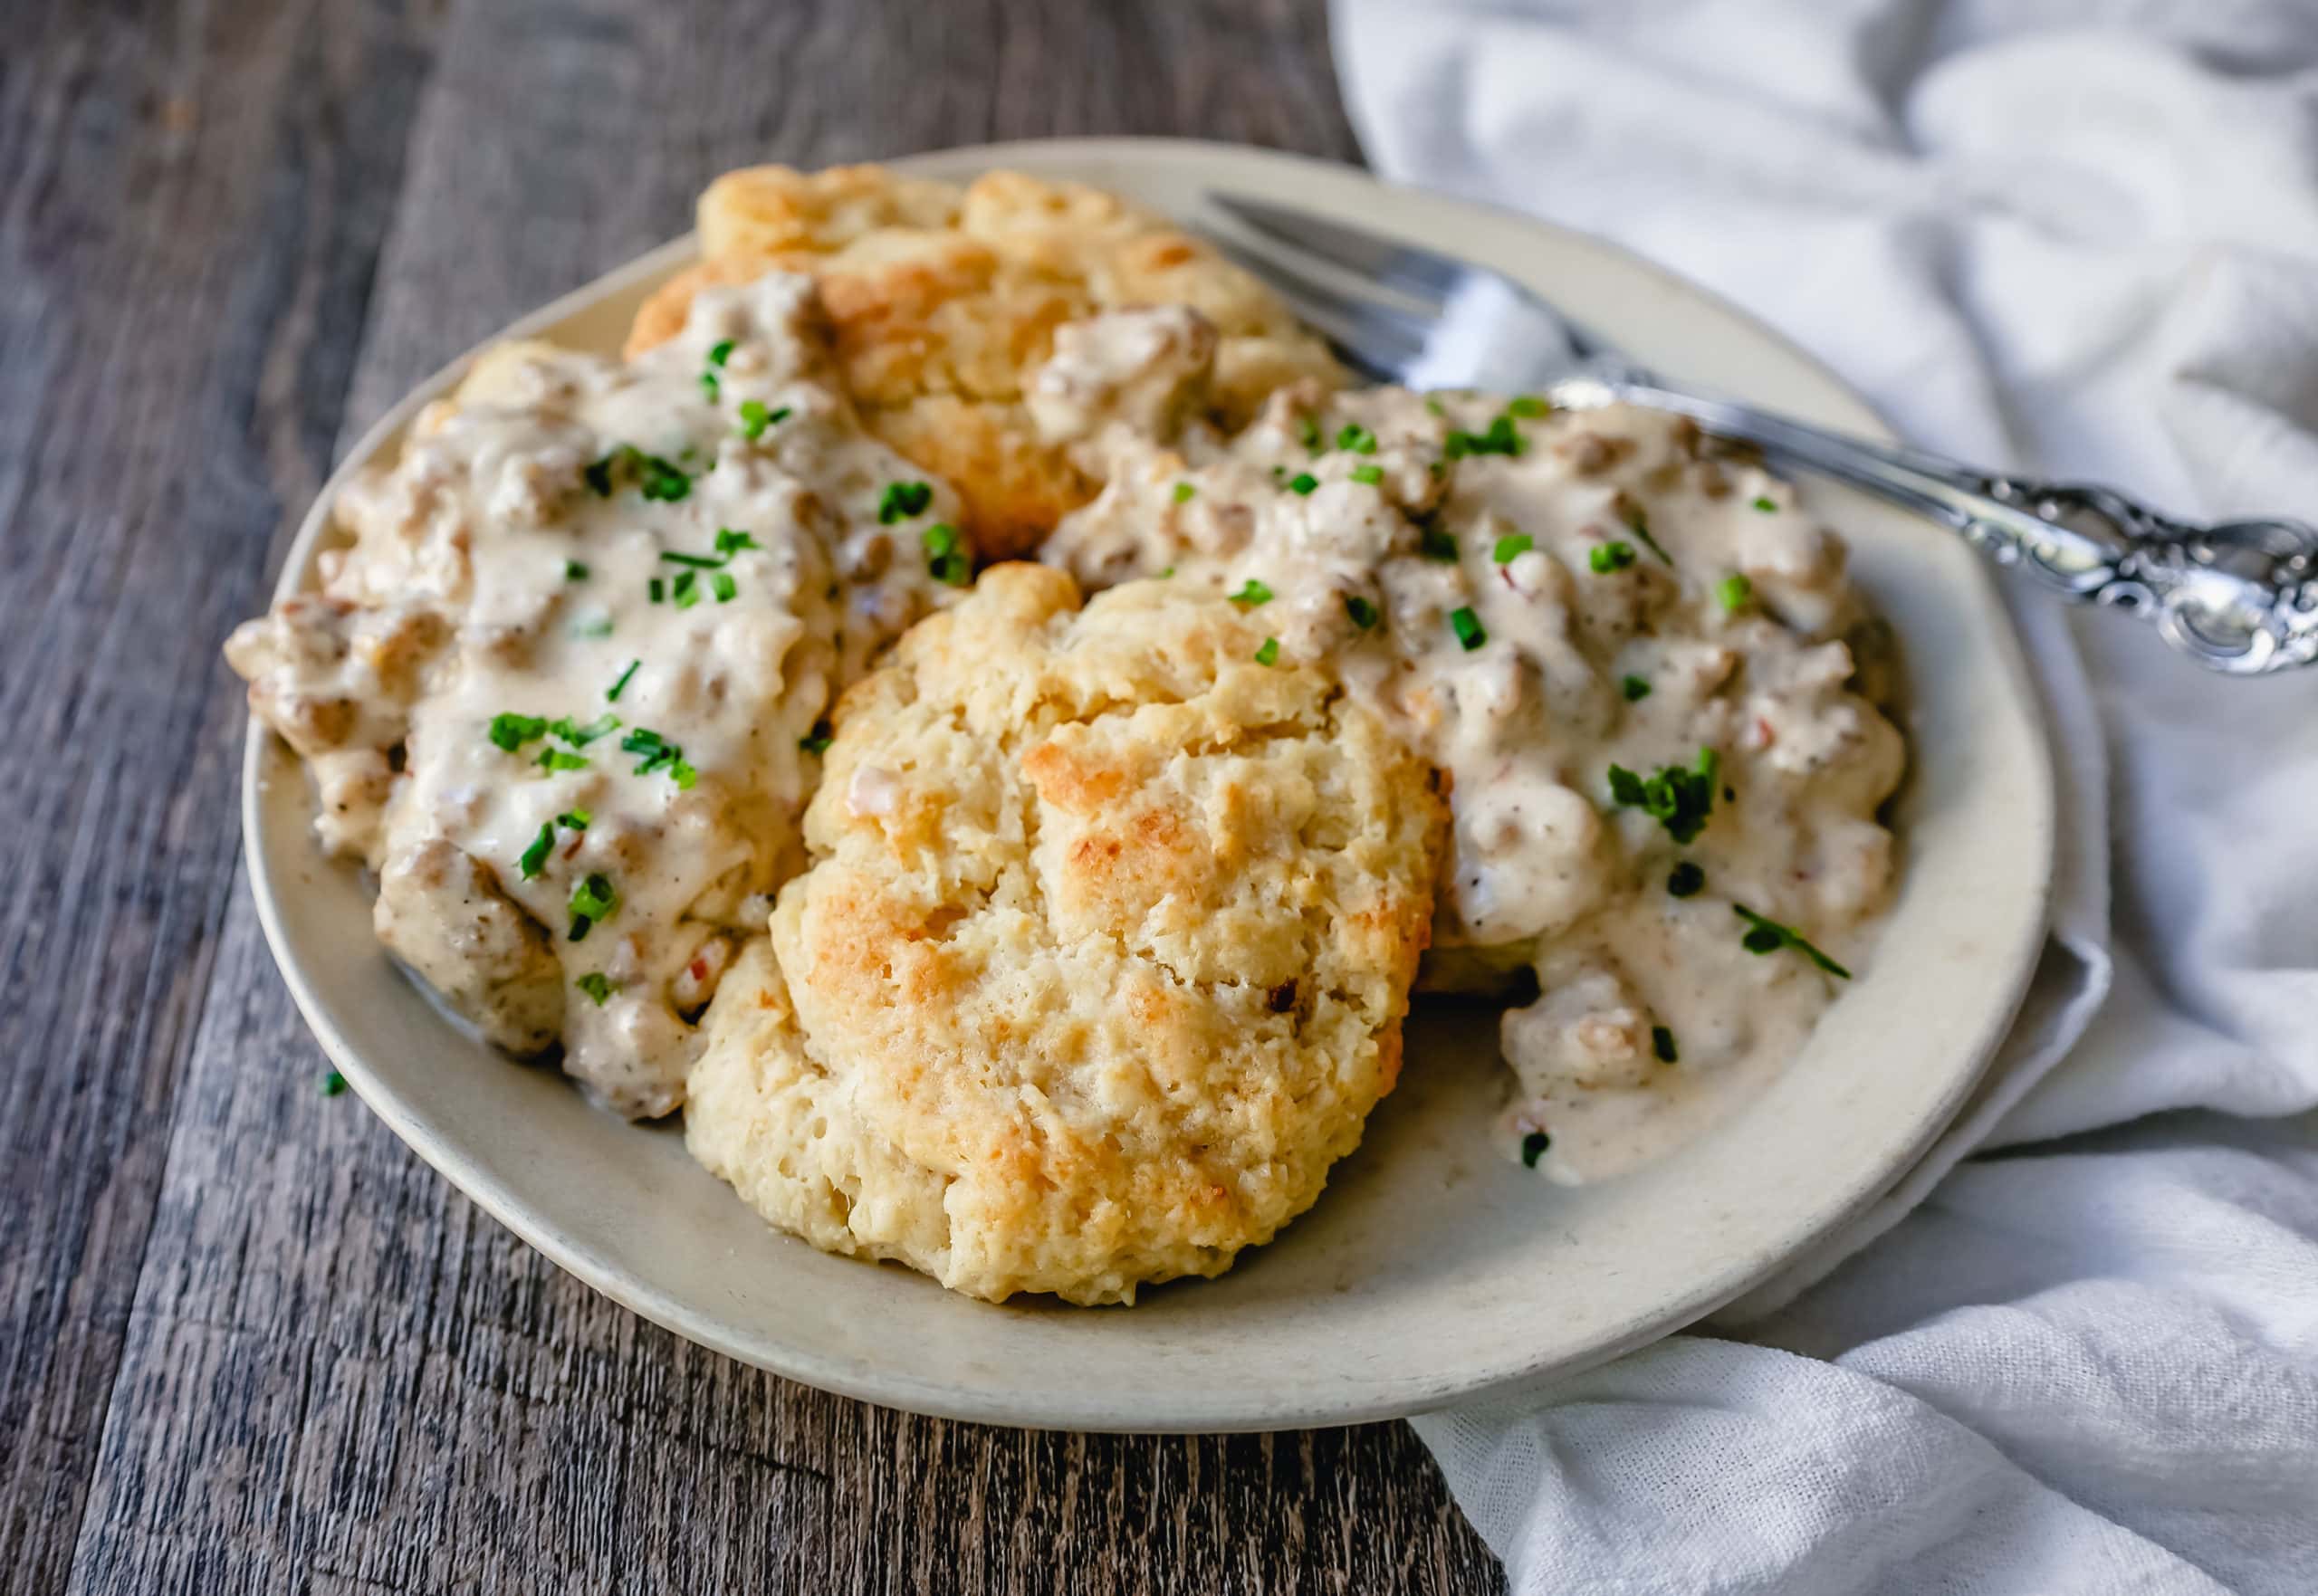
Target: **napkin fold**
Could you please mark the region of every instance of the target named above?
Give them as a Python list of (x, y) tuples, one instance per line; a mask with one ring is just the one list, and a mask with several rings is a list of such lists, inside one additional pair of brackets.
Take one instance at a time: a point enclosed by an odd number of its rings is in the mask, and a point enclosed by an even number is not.
[[(2025, 591), (2014, 599), (2052, 729), (2064, 807), (2054, 923), (2027, 1006), (1976, 1098), (1921, 1164), (1862, 1220), (1704, 1326), (1527, 1400), (1479, 1403), (1414, 1421), (1518, 1591), (2318, 1591), (2318, 673), (2247, 683), (2208, 677), (2122, 617), (2072, 616)], [(1844, 373), (1913, 442), (2055, 477), (2108, 481), (2186, 518), (2318, 513), (2318, 5), (2278, 0), (1335, 0), (1332, 25), (1347, 102), (1372, 164), (1384, 176), (1514, 205), (1634, 247), (1748, 307)]]

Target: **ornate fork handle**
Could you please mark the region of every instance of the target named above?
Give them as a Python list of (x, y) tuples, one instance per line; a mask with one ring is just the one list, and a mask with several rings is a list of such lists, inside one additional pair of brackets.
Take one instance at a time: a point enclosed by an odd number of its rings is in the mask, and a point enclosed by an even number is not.
[(2318, 529), (2288, 520), (2242, 521), (2201, 527), (2172, 521), (2105, 488), (2041, 483), (1974, 470), (1923, 452), (1886, 447), (1730, 403), (1661, 388), (1636, 372), (1611, 370), (1555, 385), (1556, 399), (1579, 406), (1624, 400), (1690, 416), (1710, 432), (1756, 444), (1773, 458), (1825, 473), (1945, 523), (2000, 564), (2020, 570), (2071, 600), (2111, 607), (2150, 621), (2168, 643), (2210, 670), (2253, 676), (2318, 660)]

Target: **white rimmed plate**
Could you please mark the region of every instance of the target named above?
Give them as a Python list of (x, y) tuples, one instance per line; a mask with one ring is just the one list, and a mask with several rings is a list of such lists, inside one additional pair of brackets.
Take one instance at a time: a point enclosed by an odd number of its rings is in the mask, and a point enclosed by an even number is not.
[[(244, 831), (261, 920), (295, 999), (334, 1063), (399, 1136), (494, 1217), (599, 1290), (688, 1338), (806, 1383), (905, 1409), (1008, 1424), (1193, 1431), (1343, 1423), (1423, 1410), (1476, 1393), (1548, 1381), (1678, 1329), (1758, 1282), (1885, 1190), (1954, 1114), (2007, 1028), (2043, 940), (2055, 814), (2049, 767), (2024, 665), (1985, 570), (1947, 533), (1828, 484), (1807, 484), (1808, 502), (1852, 540), (1855, 577), (1898, 627), (1911, 674), (1913, 776), (1902, 810), (1906, 880), (1872, 967), (1846, 989), (1804, 1053), (1763, 1096), (1675, 1159), (1624, 1180), (1578, 1191), (1553, 1187), (1490, 1155), (1483, 1136), (1500, 1086), (1490, 1021), (1434, 1014), (1413, 1025), (1403, 1083), (1314, 1210), (1220, 1280), (1158, 1288), (1133, 1310), (978, 1304), (901, 1268), (830, 1257), (772, 1231), (688, 1158), (675, 1129), (629, 1126), (591, 1107), (551, 1073), (507, 1062), (446, 1021), (373, 941), (366, 884), (315, 849), (308, 786), (286, 750), (254, 725), (244, 770)], [(1276, 198), (1447, 250), (1528, 281), (1653, 368), (1833, 425), (1884, 435), (1865, 405), (1808, 358), (1726, 304), (1604, 244), (1496, 210), (1381, 184), (1354, 170), (1281, 155), (1180, 140), (1033, 142), (950, 151), (894, 163), (919, 174), (962, 177), (997, 166), (1092, 182), (1188, 217), (1212, 187)], [(639, 301), (696, 255), (690, 238), (674, 242), (505, 330), (615, 352)], [(278, 591), (311, 587), (330, 500), (350, 472), (394, 450), (417, 408), (456, 383), (462, 358), (399, 404), (352, 451), (301, 529)]]

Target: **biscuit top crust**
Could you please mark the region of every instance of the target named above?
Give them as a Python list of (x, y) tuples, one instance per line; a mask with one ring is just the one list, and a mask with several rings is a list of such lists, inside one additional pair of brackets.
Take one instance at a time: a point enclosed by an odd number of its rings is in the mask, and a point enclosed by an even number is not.
[[(838, 1077), (907, 1159), (949, 1176), (950, 1281), (985, 1295), (1043, 1288), (1107, 1301), (1137, 1275), (1210, 1272), (1307, 1206), (1398, 1071), (1400, 1020), (1427, 932), (1444, 815), (1427, 770), (1317, 667), (1258, 663), (1266, 636), (1259, 616), (1158, 580), (1120, 588), (1078, 612), (1075, 583), (1048, 568), (1001, 566), (960, 607), (921, 626), (841, 702), (825, 781), (805, 817), (815, 866), (782, 891), (771, 930), (807, 1054)], [(1102, 1237), (1093, 1260), (1063, 1245), (1074, 1234)]]

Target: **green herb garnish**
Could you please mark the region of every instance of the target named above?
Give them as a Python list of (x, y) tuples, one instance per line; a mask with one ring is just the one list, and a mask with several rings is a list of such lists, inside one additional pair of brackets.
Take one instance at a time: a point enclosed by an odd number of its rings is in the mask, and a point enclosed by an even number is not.
[(730, 602), (736, 595), (736, 582), (728, 571), (719, 570), (711, 575), (711, 588), (718, 603)]
[(734, 347), (734, 340), (725, 339), (715, 343), (708, 351), (707, 359), (712, 366), (722, 368), (725, 366)]
[(1717, 584), (1714, 593), (1718, 604), (1727, 612), (1735, 612), (1743, 607), (1749, 600), (1752, 591), (1750, 580), (1742, 573), (1732, 573)]
[(1588, 552), (1588, 566), (1595, 574), (1607, 574), (1626, 569), (1633, 564), (1637, 555), (1632, 545), (1618, 540), (1595, 545)]
[(1517, 533), (1497, 539), (1492, 550), (1493, 561), (1500, 565), (1508, 564), (1521, 554), (1529, 551), (1535, 545), (1531, 534)]
[(1692, 767), (1667, 766), (1645, 779), (1618, 765), (1609, 766), (1608, 779), (1613, 799), (1623, 807), (1639, 808), (1661, 823), (1677, 844), (1688, 846), (1704, 827), (1712, 809), (1719, 757), (1712, 748), (1702, 748)]
[(1425, 523), (1420, 530), (1419, 552), (1424, 558), (1443, 563), (1455, 563), (1460, 558), (1459, 547), (1455, 537), (1432, 523)]
[(761, 400), (746, 399), (738, 406), (739, 430), (743, 437), (751, 441), (758, 440), (769, 426), (785, 419), (792, 413), (788, 406), (770, 411)]
[(1765, 918), (1742, 905), (1733, 904), (1734, 913), (1749, 925), (1741, 941), (1748, 951), (1762, 956), (1787, 947), (1802, 953), (1822, 970), (1839, 979), (1851, 980), (1851, 972), (1789, 927)]
[(1677, 863), (1670, 872), (1666, 884), (1667, 892), (1675, 898), (1685, 899), (1695, 895), (1705, 887), (1705, 875), (1701, 867), (1694, 862), (1684, 860)]
[(1626, 674), (1621, 680), (1621, 690), (1624, 697), (1627, 702), (1638, 702), (1649, 696), (1652, 691), (1652, 684), (1643, 677), (1633, 674)]
[(1381, 467), (1373, 464), (1365, 464), (1354, 468), (1350, 473), (1351, 480), (1365, 485), (1378, 486), (1382, 483), (1384, 473)]
[(575, 942), (584, 939), (594, 923), (609, 917), (618, 905), (617, 894), (609, 878), (599, 873), (590, 873), (574, 890), (568, 907), (572, 919), (568, 939)]
[(663, 603), (666, 594), (666, 586), (661, 578), (656, 577), (648, 579), (647, 588), (649, 602), (656, 605)]
[(1632, 533), (1643, 541), (1657, 558), (1670, 566), (1673, 564), (1671, 555), (1653, 538), (1649, 529), (1646, 512), (1639, 503), (1622, 494), (1619, 500), (1622, 520)]
[(1374, 629), (1381, 617), (1375, 605), (1363, 596), (1349, 595), (1344, 599), (1347, 614), (1356, 626), (1363, 630)]
[(543, 822), (536, 836), (519, 857), (519, 868), (522, 879), (530, 880), (537, 876), (552, 847), (555, 829), (552, 822)]
[(1348, 424), (1338, 432), (1336, 441), (1336, 448), (1360, 454), (1374, 454), (1378, 447), (1376, 435), (1369, 429), (1357, 424)]
[(585, 581), (590, 575), (589, 567), (580, 561), (566, 559), (564, 565), (564, 575), (567, 580), (577, 581)]
[(1289, 490), (1300, 496), (1308, 495), (1316, 490), (1318, 484), (1317, 477), (1307, 472), (1298, 473), (1286, 483)]
[(488, 734), (491, 741), (503, 751), (516, 751), (525, 743), (546, 734), (549, 723), (545, 718), (503, 712), (494, 716), (490, 723)]
[(641, 762), (634, 768), (633, 774), (643, 777), (665, 769), (680, 789), (688, 790), (694, 785), (697, 771), (684, 760), (682, 746), (668, 741), (657, 732), (647, 728), (637, 728), (621, 741), (621, 750), (642, 756)]
[(721, 402), (721, 382), (718, 374), (713, 370), (705, 370), (699, 374), (698, 381), (709, 404), (715, 404)]
[(675, 578), (671, 589), (671, 599), (677, 609), (688, 609), (697, 603), (699, 598), (695, 571), (686, 569)]
[(1487, 633), (1472, 608), (1461, 607), (1451, 611), (1449, 616), (1450, 626), (1464, 650), (1469, 652), (1480, 649), (1487, 641)]
[(1517, 456), (1522, 452), (1523, 443), (1514, 426), (1511, 415), (1502, 413), (1492, 420), (1486, 430), (1479, 434), (1461, 430), (1451, 430), (1444, 441), (1444, 454), (1451, 461), (1470, 455), (1489, 454)]
[(1508, 402), (1507, 410), (1509, 415), (1522, 419), (1537, 419), (1550, 415), (1552, 408), (1550, 402), (1539, 397), (1525, 395), (1515, 397)]
[(1173, 502), (1179, 504), (1188, 502), (1194, 497), (1195, 492), (1194, 485), (1187, 482), (1179, 482), (1174, 484), (1173, 491)]
[(1309, 452), (1316, 454), (1322, 452), (1321, 435), (1317, 421), (1308, 415), (1299, 418), (1298, 428), (1299, 440)]
[(585, 831), (592, 819), (591, 812), (585, 809), (575, 809), (560, 813), (556, 817), (556, 824), (573, 831)]
[(696, 569), (714, 569), (726, 562), (721, 558), (697, 555), (669, 550), (662, 550), (657, 557), (663, 561)]
[(605, 694), (607, 702), (617, 702), (628, 683), (640, 666), (640, 659), (631, 661)]
[(798, 741), (801, 750), (818, 756), (825, 753), (833, 741), (833, 729), (829, 720), (823, 719), (815, 722), (809, 734)]
[(1752, 501), (1752, 507), (1758, 511), (1768, 513), (1776, 512), (1778, 508), (1775, 502), (1766, 496), (1758, 496)]
[(1241, 588), (1228, 596), (1231, 602), (1250, 607), (1260, 606), (1274, 597), (1273, 590), (1259, 579), (1251, 578), (1246, 580)]
[(1544, 1131), (1530, 1132), (1523, 1137), (1520, 1151), (1521, 1161), (1526, 1168), (1535, 1169), (1539, 1160), (1550, 1146), (1550, 1136)]
[(589, 769), (589, 761), (580, 755), (550, 746), (542, 750), (537, 762), (542, 769), (552, 773)]
[(334, 1097), (344, 1093), (347, 1088), (347, 1083), (341, 1073), (333, 1069), (324, 1075), (320, 1084), (321, 1094), (326, 1097)]
[(928, 559), (928, 572), (938, 581), (953, 587), (964, 587), (971, 579), (971, 560), (963, 550), (960, 534), (947, 522), (938, 522), (923, 531), (921, 541)]
[(748, 532), (732, 528), (720, 528), (715, 536), (714, 544), (716, 553), (728, 560), (739, 551), (761, 549), (761, 545)]
[(930, 506), (932, 495), (930, 485), (923, 482), (897, 483), (886, 484), (876, 511), (879, 523), (888, 525), (921, 514)]
[(1661, 1025), (1652, 1027), (1652, 1035), (1653, 1054), (1661, 1062), (1671, 1065), (1679, 1063), (1679, 1055), (1674, 1037), (1670, 1027)]
[(555, 736), (579, 748), (619, 728), (621, 721), (608, 712), (586, 726), (579, 726), (569, 717), (561, 717), (550, 723), (548, 730)]
[(1277, 637), (1267, 637), (1255, 652), (1253, 658), (1260, 664), (1270, 666), (1277, 663), (1279, 654), (1279, 645)]
[(611, 983), (604, 974), (599, 971), (591, 971), (578, 978), (574, 984), (600, 1008), (607, 1001), (612, 990)]
[(585, 468), (582, 474), (589, 487), (599, 496), (609, 497), (620, 479), (632, 475), (637, 479), (645, 499), (665, 502), (681, 501), (689, 492), (691, 478), (676, 464), (628, 444), (618, 444), (612, 452)]

